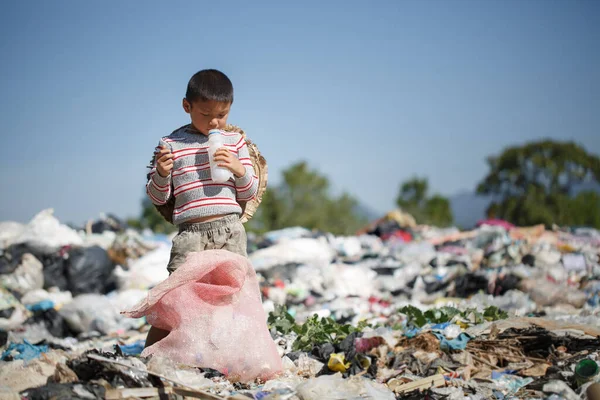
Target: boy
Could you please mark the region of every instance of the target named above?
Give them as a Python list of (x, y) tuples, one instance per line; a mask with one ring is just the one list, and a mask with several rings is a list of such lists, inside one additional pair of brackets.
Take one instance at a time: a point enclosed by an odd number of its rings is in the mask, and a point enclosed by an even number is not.
[[(156, 205), (165, 204), (173, 195), (175, 199), (173, 222), (180, 229), (174, 240), (167, 269), (171, 273), (184, 262), (188, 253), (214, 249), (225, 249), (246, 257), (247, 239), (245, 229), (239, 219), (242, 211), (238, 201), (249, 201), (257, 195), (259, 181), (255, 174), (245, 140), (239, 133), (222, 132), (225, 146), (215, 153), (215, 162), (233, 172), (233, 178), (224, 183), (215, 183), (211, 181), (208, 154), (208, 132), (212, 129), (224, 129), (233, 100), (233, 86), (228, 77), (220, 71), (210, 69), (199, 71), (190, 79), (183, 103), (184, 111), (190, 115), (191, 124), (178, 129), (170, 135), (161, 139), (155, 153), (155, 162), (146, 187), (149, 198)], [(169, 332), (151, 326), (146, 342), (146, 348), (165, 337)]]

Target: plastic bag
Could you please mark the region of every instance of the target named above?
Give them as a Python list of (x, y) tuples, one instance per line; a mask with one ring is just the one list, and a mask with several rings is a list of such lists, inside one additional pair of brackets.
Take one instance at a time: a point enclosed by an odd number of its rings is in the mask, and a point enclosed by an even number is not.
[(119, 314), (117, 309), (113, 307), (109, 298), (105, 296), (97, 294), (83, 294), (74, 298), (72, 302), (66, 305), (59, 310), (59, 314), (64, 317), (71, 329), (78, 333), (97, 331), (104, 334), (108, 334), (116, 331), (119, 327), (119, 322), (122, 318)]
[(115, 268), (115, 274), (117, 277), (119, 290), (136, 289), (148, 289), (155, 286), (166, 279), (169, 275), (166, 266), (168, 263), (170, 255), (170, 246), (162, 245), (157, 248), (149, 252), (140, 258), (131, 262), (127, 270), (120, 267)]
[(560, 304), (569, 304), (577, 308), (582, 308), (587, 299), (586, 293), (563, 285), (557, 285), (549, 281), (529, 279), (521, 281), (520, 288), (523, 292), (528, 293), (532, 300), (536, 302), (539, 307), (550, 306)]
[(353, 377), (349, 379), (343, 379), (341, 373), (337, 373), (333, 375), (325, 375), (307, 381), (301, 384), (296, 388), (298, 396), (303, 400), (322, 400), (345, 399), (364, 399), (395, 400), (396, 397), (392, 391), (383, 385), (367, 379), (358, 377)]
[(98, 246), (74, 249), (69, 252), (68, 265), (67, 271), (69, 284), (68, 288), (74, 295), (86, 293), (107, 293), (116, 288), (116, 280), (113, 273), (115, 266), (105, 250)]
[(44, 272), (44, 289), (57, 288), (62, 291), (68, 290), (69, 284), (67, 277), (68, 263), (68, 254), (66, 249), (42, 257), (41, 260), (44, 265), (43, 274)]
[(336, 250), (339, 255), (344, 257), (348, 257), (350, 258), (359, 256), (363, 253), (362, 246), (359, 237), (333, 237), (331, 240), (333, 246)]
[(168, 336), (143, 351), (142, 357), (153, 355), (169, 358), (180, 363), (218, 370), (233, 380), (248, 381), (256, 378), (269, 379), (282, 370), (282, 364), (276, 346), (267, 329), (266, 316), (263, 310), (256, 274), (247, 258), (225, 250), (209, 250), (198, 253), (190, 253), (185, 263), (165, 280), (150, 291), (146, 299), (132, 309), (121, 313), (133, 318), (146, 317), (148, 322), (158, 328), (170, 331)]
[(0, 249), (4, 249), (10, 246), (14, 241), (17, 238), (22, 234), (25, 228), (23, 224), (17, 222), (7, 221), (5, 222), (0, 222)]
[(57, 309), (63, 305), (71, 302), (73, 298), (71, 293), (67, 291), (63, 292), (61, 291), (53, 290), (47, 291), (43, 289), (39, 289), (28, 292), (21, 299), (21, 303), (25, 305), (31, 305), (45, 301), (51, 301)]
[(0, 316), (0, 331), (7, 331), (15, 329), (25, 322), (31, 314), (9, 291), (1, 287), (0, 288)]
[(33, 247), (50, 251), (55, 250), (63, 246), (70, 245), (80, 245), (84, 242), (77, 232), (67, 226), (60, 223), (53, 215), (53, 209), (46, 209), (37, 214), (25, 227), (21, 235), (14, 239), (14, 243), (27, 243)]
[(250, 256), (251, 263), (257, 271), (267, 270), (276, 266), (280, 266), (290, 264), (306, 264), (320, 266), (328, 265), (332, 261), (335, 256), (335, 252), (323, 237), (323, 239), (302, 238), (300, 239), (286, 240), (273, 246), (253, 252)]
[(18, 293), (23, 294), (36, 289), (41, 289), (44, 284), (43, 266), (41, 262), (31, 254), (24, 254), (21, 259), (20, 265), (15, 270), (12, 274), (0, 277), (0, 283), (5, 287)]

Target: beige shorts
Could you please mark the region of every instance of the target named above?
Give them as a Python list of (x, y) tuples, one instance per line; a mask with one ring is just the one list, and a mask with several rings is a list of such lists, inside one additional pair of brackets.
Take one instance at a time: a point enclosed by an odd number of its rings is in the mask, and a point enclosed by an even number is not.
[(247, 258), (247, 238), (245, 229), (237, 214), (231, 214), (214, 221), (180, 225), (179, 232), (174, 238), (169, 262), (167, 268), (170, 274), (177, 269), (180, 265), (184, 263), (187, 256), (191, 252), (198, 252), (206, 250), (220, 249), (224, 249), (243, 256)]

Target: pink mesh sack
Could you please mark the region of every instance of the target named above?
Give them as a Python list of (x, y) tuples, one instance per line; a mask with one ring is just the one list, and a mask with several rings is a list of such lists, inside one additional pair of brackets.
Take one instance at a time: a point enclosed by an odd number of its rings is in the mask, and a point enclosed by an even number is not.
[(146, 315), (148, 323), (158, 328), (170, 331), (169, 336), (142, 351), (142, 356), (156, 355), (166, 357), (183, 364), (214, 369), (224, 373), (230, 380), (246, 382), (259, 378), (266, 381), (282, 370), (282, 363), (268, 330), (255, 271), (247, 258), (225, 250), (210, 250), (197, 253), (190, 253), (184, 263), (164, 281), (149, 291), (147, 297), (132, 309), (121, 313), (135, 319)]

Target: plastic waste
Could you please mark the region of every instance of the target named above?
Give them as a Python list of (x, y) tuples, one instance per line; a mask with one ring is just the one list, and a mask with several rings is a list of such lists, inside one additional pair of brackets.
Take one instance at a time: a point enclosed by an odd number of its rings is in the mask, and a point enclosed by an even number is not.
[(355, 266), (344, 264), (335, 264), (332, 268), (331, 272), (334, 274), (331, 278), (330, 291), (340, 297), (355, 296), (359, 296), (363, 298), (367, 298), (377, 291), (376, 290), (374, 279), (377, 274), (370, 269), (359, 266)]
[[(126, 357), (114, 356), (107, 358), (97, 350), (90, 350), (78, 357), (69, 359), (66, 364), (79, 378), (81, 382), (96, 380), (100, 376), (114, 387), (122, 386), (131, 387), (151, 387), (152, 385), (147, 372), (147, 367), (138, 357)], [(112, 364), (113, 361), (119, 364)]]
[(443, 333), (446, 339), (447, 339), (451, 340), (456, 338), (460, 335), (462, 331), (460, 326), (453, 324), (444, 328)]
[(115, 266), (105, 250), (98, 246), (83, 248), (75, 248), (69, 252), (68, 265), (69, 289), (73, 295), (88, 293), (107, 293), (116, 288), (116, 280), (113, 273)]
[(464, 390), (459, 387), (444, 387), (442, 388), (431, 388), (431, 392), (435, 393), (437, 395), (443, 396), (442, 398), (445, 400), (486, 400), (482, 396), (478, 395), (472, 395), (466, 396)]
[(584, 359), (577, 364), (575, 368), (575, 377), (577, 382), (580, 386), (592, 380), (599, 374), (600, 370), (599, 366), (594, 360), (588, 359)]
[(350, 368), (350, 363), (345, 362), (345, 357), (344, 353), (332, 353), (327, 364), (328, 368), (332, 371), (337, 372), (346, 372), (347, 369)]
[(396, 270), (393, 275), (394, 279), (397, 283), (397, 287), (401, 288), (405, 288), (409, 282), (415, 279), (422, 271), (422, 267), (420, 263), (413, 262), (402, 267)]
[(109, 250), (117, 238), (117, 233), (108, 230), (101, 233), (88, 234), (83, 238), (85, 247), (97, 246), (101, 247), (106, 250)]
[(247, 258), (224, 250), (210, 250), (199, 253), (190, 253), (185, 263), (181, 266), (164, 281), (152, 289), (145, 300), (132, 309), (122, 312), (127, 316), (134, 318), (146, 317), (149, 323), (158, 328), (170, 331), (168, 336), (143, 351), (142, 356), (156, 355), (170, 358), (184, 364), (212, 368), (230, 377), (243, 381), (252, 380), (259, 377), (266, 381), (282, 370), (281, 360), (267, 328), (266, 317), (263, 311), (256, 273)]
[(81, 245), (83, 241), (80, 235), (74, 230), (65, 225), (61, 224), (53, 215), (53, 209), (46, 209), (37, 214), (25, 227), (21, 235), (14, 239), (13, 243), (27, 243), (31, 246), (46, 251), (54, 251), (63, 246), (72, 245)]
[(0, 331), (7, 331), (15, 329), (25, 322), (30, 315), (30, 313), (14, 296), (14, 295), (4, 288), (0, 287)]
[(298, 373), (305, 376), (314, 376), (323, 368), (324, 364), (314, 359), (309, 357), (305, 354), (301, 354), (300, 356), (294, 363)]
[(48, 345), (39, 345), (37, 346), (32, 344), (28, 341), (24, 339), (24, 343), (11, 343), (6, 350), (2, 353), (2, 360), (6, 360), (10, 357), (11, 359), (18, 360), (23, 360), (28, 361), (39, 358), (42, 353), (48, 352)]
[(115, 332), (119, 329), (119, 323), (122, 318), (119, 314), (117, 309), (114, 308), (109, 298), (105, 296), (97, 294), (82, 294), (74, 298), (72, 302), (66, 305), (59, 310), (59, 314), (64, 317), (71, 329), (78, 333), (97, 331), (104, 334)]
[(440, 341), (440, 348), (443, 350), (464, 350), (471, 338), (467, 333), (461, 333), (455, 338), (450, 340), (445, 337), (444, 334), (436, 331), (431, 331)]
[(170, 246), (162, 244), (155, 249), (147, 253), (138, 259), (129, 263), (129, 267), (126, 271), (121, 266), (117, 266), (115, 270), (115, 275), (117, 279), (118, 286), (120, 290), (137, 289), (147, 290), (155, 286), (166, 279), (169, 275), (166, 266), (168, 263), (170, 255)]
[(148, 290), (133, 289), (129, 289), (118, 292), (113, 292), (108, 295), (107, 296), (110, 301), (115, 309), (128, 309), (133, 307), (147, 297)]
[(91, 224), (90, 229), (92, 234), (101, 234), (105, 232), (120, 232), (125, 230), (126, 226), (124, 222), (114, 215), (110, 214), (101, 213), (99, 219)]
[(556, 394), (560, 396), (565, 400), (580, 400), (581, 398), (568, 386), (566, 382), (557, 380), (553, 380), (543, 385), (543, 391), (546, 393), (552, 393)]
[(551, 306), (559, 304), (569, 304), (576, 308), (582, 308), (587, 299), (587, 295), (584, 292), (567, 287), (563, 285), (557, 285), (545, 280), (533, 279), (528, 279), (522, 281), (519, 287), (524, 292), (529, 294), (532, 299), (536, 302), (538, 306)]
[(395, 400), (396, 397), (392, 391), (383, 385), (367, 379), (359, 377), (352, 377), (344, 380), (339, 372), (333, 375), (326, 375), (311, 379), (299, 385), (296, 389), (299, 396), (302, 400), (341, 399), (354, 399), (365, 398), (385, 400)]
[(311, 238), (301, 238), (299, 239), (287, 240), (264, 249), (257, 250), (250, 255), (250, 260), (256, 271), (261, 271), (270, 269), (276, 266), (281, 266), (291, 264), (309, 264), (315, 266), (327, 266), (335, 258), (335, 252), (324, 238), (315, 239)]
[(54, 303), (52, 301), (48, 300), (43, 300), (43, 301), (36, 303), (27, 305), (26, 308), (30, 311), (36, 312), (37, 311), (44, 311), (55, 308), (54, 307)]
[(139, 355), (143, 351), (145, 343), (145, 340), (141, 340), (130, 344), (124, 345), (120, 345), (118, 346), (121, 352), (125, 355)]
[(44, 265), (43, 275), (44, 273), (44, 289), (49, 290), (53, 288), (63, 291), (67, 291), (69, 287), (68, 272), (68, 248), (64, 248), (60, 250), (41, 257), (40, 259)]
[(106, 389), (99, 384), (93, 383), (68, 383), (64, 384), (52, 383), (41, 387), (29, 389), (21, 393), (25, 398), (33, 400), (58, 399), (73, 399), (100, 400), (105, 398)]
[(27, 320), (27, 330), (26, 330), (23, 338), (26, 338), (35, 344), (41, 340), (48, 339), (48, 335), (51, 335), (57, 338), (63, 338), (76, 336), (78, 332), (74, 331), (69, 325), (65, 318), (53, 308), (43, 310), (33, 311), (33, 316)]
[(498, 379), (494, 379), (494, 384), (496, 385), (496, 389), (500, 391), (505, 394), (514, 394), (527, 385), (534, 381), (532, 378), (522, 378), (518, 376), (507, 374), (502, 374)]
[(18, 293), (23, 294), (36, 289), (41, 289), (44, 284), (43, 266), (41, 262), (31, 254), (24, 254), (19, 265), (12, 274), (0, 276), (0, 283), (5, 287)]
[(25, 228), (23, 224), (17, 222), (9, 221), (0, 222), (0, 250), (8, 248), (14, 241), (17, 238), (22, 234)]
[(340, 256), (345, 257), (352, 258), (361, 255), (363, 251), (360, 239), (357, 237), (334, 237), (331, 239), (333, 245), (337, 252)]
[(398, 247), (395, 256), (398, 260), (405, 264), (413, 263), (417, 263), (423, 265), (427, 264), (436, 257), (436, 253), (435, 249), (433, 245), (427, 242), (414, 242)]
[(22, 255), (28, 251), (20, 251), (19, 247), (24, 247), (18, 245), (16, 246), (11, 246), (7, 248), (0, 251), (0, 275), (11, 274), (18, 266), (20, 262)]
[(211, 129), (208, 133), (208, 151), (211, 176), (212, 181), (219, 183), (225, 182), (233, 177), (233, 174), (227, 169), (223, 167), (219, 167), (217, 162), (214, 161), (214, 155), (217, 150), (224, 147), (224, 143), (221, 131), (217, 129)]
[(158, 356), (155, 356), (148, 362), (147, 367), (148, 371), (159, 374), (176, 381), (185, 383), (186, 386), (200, 390), (205, 390), (214, 387), (215, 383), (210, 379), (206, 378), (202, 372), (196, 368), (191, 368), (179, 365), (174, 361), (170, 359)]
[(67, 304), (71, 302), (73, 298), (71, 293), (67, 291), (60, 291), (55, 288), (47, 291), (43, 289), (39, 289), (30, 291), (24, 295), (21, 299), (21, 303), (24, 305), (32, 305), (46, 301), (52, 302), (57, 309), (63, 306), (61, 305)]
[(579, 272), (583, 272), (587, 270), (587, 265), (585, 255), (581, 254), (570, 253), (562, 255), (562, 261), (564, 268), (568, 271)]

